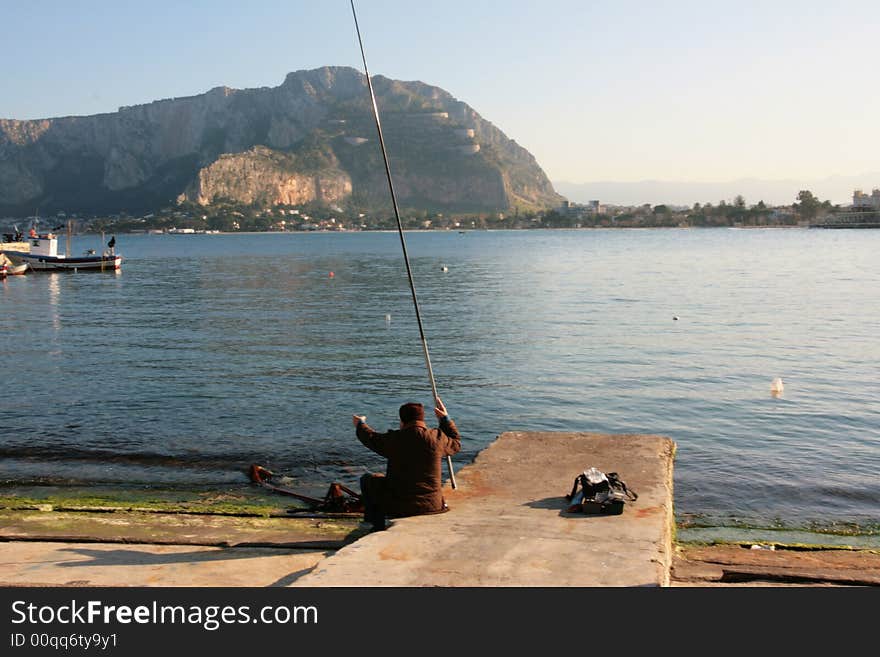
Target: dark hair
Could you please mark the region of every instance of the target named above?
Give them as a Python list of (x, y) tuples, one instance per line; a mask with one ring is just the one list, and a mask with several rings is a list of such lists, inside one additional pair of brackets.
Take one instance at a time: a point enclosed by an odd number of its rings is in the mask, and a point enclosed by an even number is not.
[(424, 409), (421, 403), (410, 402), (402, 405), (399, 410), (399, 414), (401, 421), (405, 424), (415, 421), (424, 420)]

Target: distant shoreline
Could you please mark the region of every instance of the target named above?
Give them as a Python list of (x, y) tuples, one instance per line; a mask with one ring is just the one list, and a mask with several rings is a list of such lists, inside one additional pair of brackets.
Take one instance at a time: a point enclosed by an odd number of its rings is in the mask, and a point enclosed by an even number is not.
[[(405, 234), (430, 233), (487, 233), (516, 232), (546, 232), (624, 230), (636, 231), (653, 230), (710, 230), (795, 229), (810, 230), (811, 226), (781, 225), (758, 225), (756, 226), (597, 226), (554, 228), (549, 227), (535, 228), (478, 228), (456, 229), (403, 229)], [(287, 235), (332, 234), (389, 233), (397, 234), (398, 230), (384, 229), (362, 229), (360, 230), (266, 231), (221, 231), (214, 233), (151, 233), (140, 231), (118, 231), (114, 233), (104, 230), (105, 234), (130, 235), (141, 235), (159, 237), (173, 236), (192, 237), (202, 237), (240, 235)], [(96, 232), (83, 232), (78, 235), (101, 235)]]

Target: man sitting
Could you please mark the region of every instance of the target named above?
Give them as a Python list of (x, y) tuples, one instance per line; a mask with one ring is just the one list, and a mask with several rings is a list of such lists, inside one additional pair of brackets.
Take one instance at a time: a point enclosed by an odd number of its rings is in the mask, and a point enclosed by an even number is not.
[(441, 461), (444, 457), (455, 454), (461, 450), (460, 435), (441, 400), (437, 397), (434, 412), (439, 421), (439, 429), (429, 429), (424, 421), (424, 409), (422, 403), (405, 403), (399, 408), (400, 428), (386, 433), (378, 433), (366, 424), (366, 416), (352, 415), (357, 437), (368, 448), (387, 459), (386, 474), (366, 474), (361, 477), (360, 484), (365, 510), (364, 520), (372, 524), (374, 530), (384, 530), (386, 516), (400, 517), (443, 512), (448, 510), (442, 491)]

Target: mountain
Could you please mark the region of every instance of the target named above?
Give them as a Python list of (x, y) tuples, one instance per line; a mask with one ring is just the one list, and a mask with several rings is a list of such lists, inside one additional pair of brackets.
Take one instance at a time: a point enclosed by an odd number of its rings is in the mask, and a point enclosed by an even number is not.
[[(205, 204), (220, 198), (243, 203), (274, 204), (334, 204), (369, 209), (390, 209), (390, 198), (364, 74), (348, 67), (329, 67), (290, 73), (279, 87), (238, 90), (221, 86), (201, 95), (120, 108), (116, 113), (22, 121), (0, 118), (0, 214), (67, 211), (84, 212), (142, 211), (184, 200)], [(562, 201), (533, 156), (467, 105), (436, 86), (374, 76), (373, 81), (398, 201), (401, 207), (437, 211), (486, 212), (557, 207)]]
[(852, 202), (853, 189), (861, 189), (869, 193), (874, 188), (880, 187), (880, 172), (850, 176), (834, 176), (822, 179), (811, 179), (765, 180), (749, 178), (717, 183), (646, 180), (634, 182), (601, 182), (583, 183), (553, 182), (556, 190), (578, 204), (594, 200), (613, 205), (635, 205), (648, 204), (691, 205), (698, 202), (717, 204), (721, 199), (730, 202), (738, 195), (742, 195), (750, 205), (762, 200), (769, 205), (789, 205), (795, 202), (799, 191), (808, 190), (823, 201), (828, 200), (835, 204), (847, 205)]

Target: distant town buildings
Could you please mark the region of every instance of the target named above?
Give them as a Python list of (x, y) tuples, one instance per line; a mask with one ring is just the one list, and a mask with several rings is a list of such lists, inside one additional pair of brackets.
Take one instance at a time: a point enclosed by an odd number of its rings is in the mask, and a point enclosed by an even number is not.
[(855, 190), (853, 194), (853, 209), (864, 210), (880, 210), (880, 189), (875, 188), (870, 195), (869, 195), (861, 190)]
[(582, 217), (592, 215), (606, 214), (606, 207), (600, 204), (600, 200), (592, 200), (584, 204), (573, 203), (565, 199), (559, 209), (560, 214), (567, 216)]

